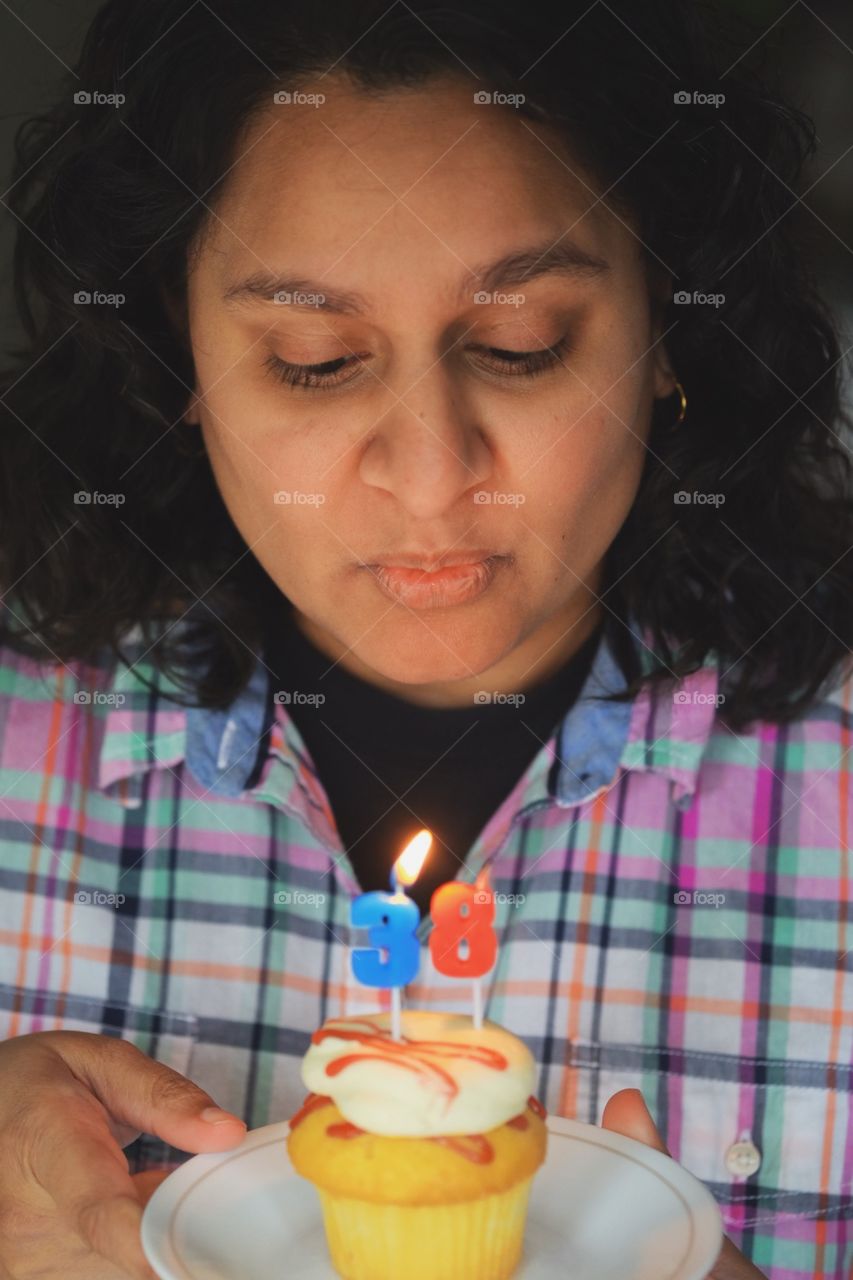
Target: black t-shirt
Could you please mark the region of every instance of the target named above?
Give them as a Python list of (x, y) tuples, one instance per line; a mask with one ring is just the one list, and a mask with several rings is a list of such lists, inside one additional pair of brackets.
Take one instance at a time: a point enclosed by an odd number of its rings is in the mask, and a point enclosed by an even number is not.
[(434, 838), (426, 866), (408, 892), (426, 915), (434, 888), (455, 876), (476, 838), (577, 698), (600, 640), (600, 625), (560, 669), (524, 693), (523, 703), (484, 701), (463, 707), (437, 708), (414, 704), (355, 676), (320, 652), (295, 624), (291, 604), (286, 602), (271, 633), (267, 661), (275, 675), (275, 689), (291, 693), (287, 709), (302, 737), (330, 801), (337, 828), (362, 890), (389, 889), (390, 867), (409, 839), (422, 827), (429, 827)]

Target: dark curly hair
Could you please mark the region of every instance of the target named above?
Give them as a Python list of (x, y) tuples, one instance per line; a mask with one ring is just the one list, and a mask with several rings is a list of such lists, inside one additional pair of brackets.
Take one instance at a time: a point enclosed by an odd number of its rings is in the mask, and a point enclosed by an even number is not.
[[(280, 89), (292, 90), (333, 68), (369, 94), (419, 85), (434, 75), (470, 76), (473, 89), (524, 94), (520, 112), (558, 128), (614, 209), (634, 220), (648, 265), (665, 263), (679, 291), (724, 295), (724, 305), (666, 305), (664, 333), (672, 364), (690, 399), (685, 424), (674, 428), (672, 403), (657, 401), (637, 498), (605, 557), (604, 623), (634, 695), (645, 684), (687, 675), (717, 653), (725, 673), (725, 719), (735, 730), (758, 718), (785, 722), (800, 715), (846, 671), (853, 645), (853, 510), (841, 398), (840, 342), (834, 320), (816, 290), (794, 206), (804, 166), (815, 150), (814, 123), (739, 61), (734, 30), (715, 9), (687, 0), (611, 0), (607, 5), (545, 0), (249, 0), (108, 0), (93, 19), (76, 71), (53, 108), (19, 127), (9, 207), (18, 220), (13, 282), (27, 341), (3, 376), (0, 494), (0, 581), (5, 597), (0, 640), (41, 660), (86, 661), (122, 654), (120, 640), (137, 623), (152, 642), (155, 668), (180, 682), (187, 643), (204, 656), (195, 702), (224, 708), (247, 681), (255, 648), (281, 595), (245, 544), (226, 511), (205, 455), (190, 457), (180, 448), (181, 419), (194, 383), (184, 301), (188, 256), (200, 242), (248, 121)], [(624, 624), (630, 616), (651, 632), (656, 663), (648, 671)], [(123, 506), (74, 502), (79, 490), (124, 495)], [(125, 295), (123, 306), (74, 304), (80, 292)], [(723, 494), (723, 506), (679, 501), (678, 491)], [(191, 607), (189, 628), (172, 625)]]

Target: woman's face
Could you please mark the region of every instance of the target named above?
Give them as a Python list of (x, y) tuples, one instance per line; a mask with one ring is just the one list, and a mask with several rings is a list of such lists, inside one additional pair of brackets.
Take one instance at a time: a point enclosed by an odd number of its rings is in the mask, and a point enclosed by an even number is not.
[[(561, 664), (599, 621), (605, 606), (596, 597), (603, 557), (630, 509), (639, 481), (653, 400), (674, 390), (649, 294), (639, 240), (603, 200), (552, 132), (519, 116), (512, 107), (477, 103), (469, 86), (452, 80), (371, 99), (328, 76), (315, 86), (325, 102), (272, 103), (251, 124), (188, 276), (188, 308), (197, 384), (188, 420), (199, 422), (222, 499), (250, 549), (295, 608), (301, 627), (323, 651), (352, 672), (419, 702), (449, 705), (470, 703), (477, 690), (519, 691)], [(444, 551), (494, 554), (486, 588), (466, 597), (463, 588), (478, 576), (465, 570), (428, 600), (388, 595), (371, 564), (409, 555), (435, 558)], [(330, 365), (306, 386), (287, 383), (287, 366)], [(571, 248), (605, 266), (573, 267)], [(559, 349), (524, 361), (517, 354)]]

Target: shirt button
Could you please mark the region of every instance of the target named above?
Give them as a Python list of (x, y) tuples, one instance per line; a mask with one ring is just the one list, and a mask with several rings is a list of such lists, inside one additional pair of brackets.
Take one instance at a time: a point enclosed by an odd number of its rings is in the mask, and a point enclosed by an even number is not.
[(748, 1136), (741, 1136), (738, 1140), (730, 1145), (725, 1154), (725, 1165), (730, 1174), (739, 1178), (747, 1178), (753, 1174), (759, 1169), (761, 1162), (761, 1153)]

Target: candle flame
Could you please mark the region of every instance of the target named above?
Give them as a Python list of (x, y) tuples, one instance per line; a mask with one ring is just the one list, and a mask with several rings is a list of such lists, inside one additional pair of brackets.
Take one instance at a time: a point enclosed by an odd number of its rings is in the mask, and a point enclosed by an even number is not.
[(394, 873), (399, 885), (412, 885), (417, 878), (422, 868), (432, 842), (432, 833), (427, 829), (421, 829), (408, 843), (394, 864)]

